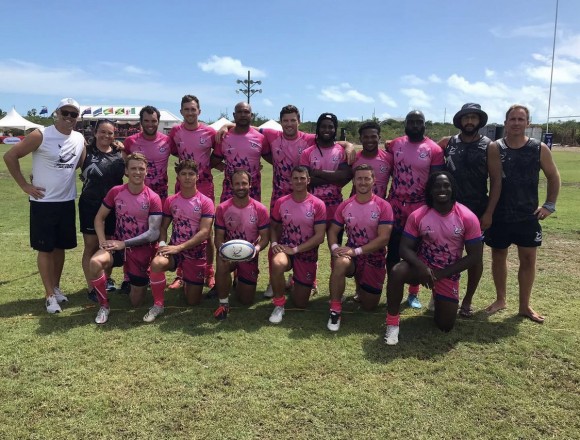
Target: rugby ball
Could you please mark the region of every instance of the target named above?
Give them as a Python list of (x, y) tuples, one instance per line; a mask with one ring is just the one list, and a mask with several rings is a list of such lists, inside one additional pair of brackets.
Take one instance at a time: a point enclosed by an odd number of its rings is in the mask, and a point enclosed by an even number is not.
[(255, 246), (251, 243), (245, 240), (238, 239), (234, 239), (224, 243), (220, 246), (219, 251), (221, 257), (227, 260), (234, 261), (243, 261), (251, 259), (254, 254), (255, 250)]

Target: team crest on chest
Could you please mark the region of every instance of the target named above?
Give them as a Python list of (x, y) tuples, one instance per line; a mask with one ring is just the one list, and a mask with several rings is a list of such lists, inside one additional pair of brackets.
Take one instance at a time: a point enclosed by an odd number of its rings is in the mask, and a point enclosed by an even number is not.
[(464, 231), (464, 229), (455, 225), (453, 226), (454, 228), (454, 234), (457, 235), (461, 235)]
[(379, 217), (379, 213), (375, 211), (372, 211), (371, 214), (371, 219), (373, 220), (377, 220)]
[(149, 206), (150, 206), (148, 201), (145, 201), (141, 203), (141, 208), (143, 211), (147, 211), (149, 210)]

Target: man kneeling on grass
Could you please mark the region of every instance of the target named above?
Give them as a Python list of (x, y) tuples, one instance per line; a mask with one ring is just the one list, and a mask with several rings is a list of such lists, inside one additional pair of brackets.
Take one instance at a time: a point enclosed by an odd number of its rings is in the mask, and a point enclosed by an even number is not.
[[(167, 284), (165, 270), (175, 271), (179, 266), (182, 270), (182, 278), (184, 282), (184, 293), (188, 305), (197, 305), (201, 302), (204, 283), (207, 258), (206, 252), (214, 216), (214, 201), (197, 190), (198, 172), (198, 164), (192, 160), (183, 160), (175, 165), (175, 170), (180, 189), (178, 193), (168, 197), (164, 202), (163, 211), (163, 218), (160, 230), (160, 240), (158, 252), (151, 264), (151, 289), (154, 301), (154, 305), (142, 319), (146, 322), (153, 322), (164, 310), (164, 292)], [(168, 227), (173, 223), (171, 239), (169, 244), (164, 243), (168, 237)]]
[[(426, 205), (412, 212), (406, 223), (400, 246), (400, 256), (404, 260), (394, 266), (387, 280), (387, 309), (385, 342), (388, 346), (398, 344), (400, 303), (403, 297), (404, 284), (420, 284), (432, 289), (434, 308), (434, 319), (437, 327), (446, 332), (450, 331), (454, 325), (458, 308), (459, 296), (459, 281), (460, 273), (478, 263), (482, 257), (482, 236), (478, 219), (472, 212), (463, 205), (456, 202), (456, 184), (451, 174), (446, 171), (439, 171), (431, 174), (426, 184)], [(467, 255), (462, 256), (464, 247)]]
[[(89, 264), (91, 284), (96, 292), (100, 308), (95, 321), (99, 325), (107, 322), (110, 309), (107, 295), (105, 270), (111, 267), (123, 266), (128, 275), (131, 287), (129, 296), (133, 306), (138, 307), (143, 301), (149, 280), (147, 270), (156, 251), (155, 243), (159, 236), (162, 210), (160, 197), (144, 184), (147, 173), (147, 159), (142, 153), (132, 153), (126, 157), (125, 173), (129, 183), (113, 187), (107, 194), (95, 218), (95, 231), (98, 238), (100, 248), (92, 257)], [(104, 224), (109, 212), (115, 209), (116, 226), (113, 240), (106, 240)]]

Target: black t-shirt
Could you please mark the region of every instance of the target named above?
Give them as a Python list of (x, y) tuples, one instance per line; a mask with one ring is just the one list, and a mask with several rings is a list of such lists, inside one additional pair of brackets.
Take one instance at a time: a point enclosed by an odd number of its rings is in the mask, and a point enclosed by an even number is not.
[(81, 167), (81, 179), (83, 183), (81, 198), (88, 202), (100, 203), (105, 196), (112, 187), (122, 184), (125, 170), (125, 164), (120, 151), (118, 151), (114, 146), (112, 151), (108, 153), (101, 152), (98, 148), (89, 146), (87, 149), (87, 155)]

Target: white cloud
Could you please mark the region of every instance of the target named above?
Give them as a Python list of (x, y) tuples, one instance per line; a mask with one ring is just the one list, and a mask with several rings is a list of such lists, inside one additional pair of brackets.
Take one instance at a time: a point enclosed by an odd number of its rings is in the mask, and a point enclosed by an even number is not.
[(433, 83), (437, 84), (442, 83), (442, 79), (437, 76), (438, 75), (432, 74), (428, 77), (428, 80), (432, 83)]
[(463, 77), (453, 73), (447, 80), (447, 84), (450, 88), (461, 92), (469, 96), (470, 95), (474, 97), (497, 98), (502, 98), (510, 94), (510, 88), (501, 83), (490, 84), (480, 81), (470, 82)]
[(55, 67), (49, 67), (20, 60), (0, 60), (0, 93), (16, 93), (24, 95), (59, 96), (72, 96), (81, 101), (113, 102), (118, 103), (124, 100), (132, 100), (140, 102), (173, 102), (178, 103), (185, 90), (196, 89), (196, 94), (211, 100), (212, 104), (224, 106), (231, 105), (231, 88), (210, 85), (185, 83), (181, 84), (173, 83), (169, 84), (148, 78), (131, 75), (122, 75), (122, 67), (119, 73), (112, 78), (103, 76), (101, 67), (97, 66), (94, 70), (66, 65)]
[(262, 98), (262, 104), (263, 104), (268, 107), (272, 107), (273, 106), (273, 102), (269, 99), (268, 98), (264, 98), (263, 100)]
[(568, 57), (573, 58), (580, 59), (580, 34), (578, 35), (574, 35), (565, 39), (561, 43), (557, 43), (556, 50), (556, 54), (560, 56)]
[(485, 76), (488, 78), (492, 78), (496, 76), (496, 72), (493, 70), (486, 68), (485, 71)]
[(388, 95), (382, 92), (379, 92), (379, 99), (381, 103), (385, 104), (390, 107), (395, 108), (397, 107), (397, 104), (393, 98), (392, 98)]
[(337, 86), (330, 86), (323, 88), (318, 96), (318, 98), (324, 101), (339, 102), (353, 102), (374, 103), (374, 98), (365, 95), (354, 89), (347, 83), (342, 83)]
[(97, 66), (105, 68), (108, 75), (117, 74), (125, 74), (141, 76), (146, 76), (155, 75), (155, 71), (148, 70), (137, 66), (116, 62), (112, 62), (105, 61), (97, 63)]
[(516, 27), (503, 28), (497, 27), (490, 29), (491, 34), (498, 38), (517, 38), (521, 37), (528, 38), (545, 38), (553, 36), (554, 28), (553, 24), (548, 21), (543, 23)]
[(198, 62), (198, 67), (205, 72), (212, 72), (221, 75), (234, 75), (246, 78), (248, 70), (251, 71), (251, 77), (256, 78), (262, 78), (266, 76), (265, 72), (256, 68), (243, 65), (240, 60), (229, 57), (230, 56), (221, 57), (213, 55), (205, 62)]
[(402, 76), (401, 80), (405, 85), (412, 86), (421, 86), (426, 84), (427, 82), (424, 80), (413, 74), (409, 74), (411, 75), (406, 75)]
[(406, 88), (400, 90), (402, 94), (409, 98), (409, 107), (413, 109), (429, 108), (432, 106), (431, 102), (433, 98), (426, 94), (423, 90), (415, 88)]

